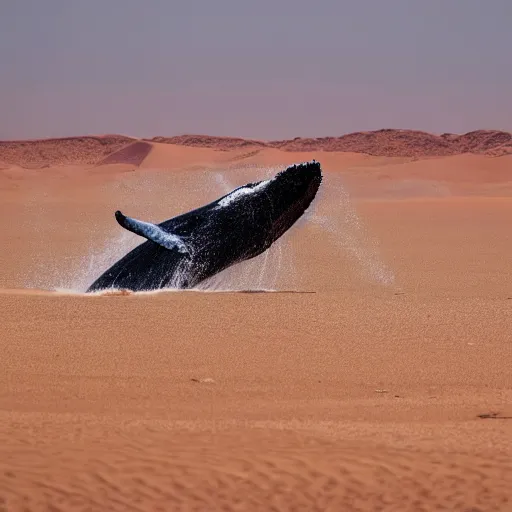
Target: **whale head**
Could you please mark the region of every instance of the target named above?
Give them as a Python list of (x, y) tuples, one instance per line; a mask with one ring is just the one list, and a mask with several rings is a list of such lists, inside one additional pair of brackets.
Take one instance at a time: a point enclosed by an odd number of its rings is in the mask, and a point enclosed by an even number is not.
[(315, 197), (322, 180), (322, 175), (320, 163), (314, 160), (290, 166), (270, 179), (254, 183), (250, 183), (238, 188), (215, 202), (215, 210), (237, 210), (236, 222), (241, 223), (243, 212), (246, 212), (255, 229), (264, 227), (266, 234), (264, 248), (266, 248), (291, 227), (305, 212)]
[(264, 186), (269, 202), (269, 214), (272, 218), (274, 240), (278, 238), (296, 222), (308, 208), (315, 197), (322, 181), (321, 163), (314, 161), (293, 165), (280, 172)]

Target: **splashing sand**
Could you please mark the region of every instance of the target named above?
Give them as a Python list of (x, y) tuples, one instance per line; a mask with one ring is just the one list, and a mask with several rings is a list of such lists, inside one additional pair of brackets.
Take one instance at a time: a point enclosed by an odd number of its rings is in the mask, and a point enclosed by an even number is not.
[[(336, 247), (332, 251), (333, 257), (348, 258), (353, 264), (352, 272), (359, 272), (362, 278), (386, 286), (394, 283), (394, 275), (381, 259), (376, 240), (369, 236), (339, 175), (324, 173), (324, 183), (316, 199), (303, 217), (262, 255), (235, 265), (200, 283), (195, 289), (203, 291), (220, 291), (265, 290), (269, 291), (298, 290), (303, 287), (301, 272), (296, 263), (297, 251), (309, 251), (311, 260), (315, 260), (315, 246), (325, 245), (326, 239)], [(127, 205), (127, 211), (135, 211), (138, 217), (152, 220), (167, 218), (215, 199), (246, 183), (267, 180), (277, 173), (281, 168), (249, 165), (223, 169), (209, 169), (178, 176), (175, 183), (172, 176), (164, 175), (160, 172), (145, 172), (142, 176), (132, 175), (108, 185), (114, 189), (120, 202)], [(105, 232), (104, 238), (94, 237), (89, 250), (81, 257), (73, 261), (66, 257), (52, 259), (62, 263), (61, 267), (54, 265), (45, 269), (39, 267), (36, 278), (31, 278), (28, 287), (79, 292), (84, 292), (93, 281), (116, 261), (142, 242), (139, 237), (121, 228), (112, 220), (107, 232), (103, 226), (93, 226), (92, 233)], [(304, 247), (301, 238), (305, 231), (316, 228), (316, 236), (321, 238), (313, 241), (313, 246)], [(193, 191), (194, 203), (184, 204), (179, 192), (184, 188), (189, 191)], [(167, 204), (175, 210), (169, 214)], [(112, 211), (118, 207), (112, 204)]]

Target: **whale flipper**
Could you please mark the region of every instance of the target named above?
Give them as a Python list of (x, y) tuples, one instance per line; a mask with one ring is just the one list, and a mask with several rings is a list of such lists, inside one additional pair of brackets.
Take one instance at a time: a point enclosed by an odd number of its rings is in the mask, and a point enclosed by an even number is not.
[(189, 250), (181, 237), (166, 231), (156, 224), (145, 222), (128, 217), (124, 215), (120, 211), (116, 211), (115, 216), (117, 221), (122, 227), (159, 245), (169, 250), (176, 250), (183, 254), (188, 254)]

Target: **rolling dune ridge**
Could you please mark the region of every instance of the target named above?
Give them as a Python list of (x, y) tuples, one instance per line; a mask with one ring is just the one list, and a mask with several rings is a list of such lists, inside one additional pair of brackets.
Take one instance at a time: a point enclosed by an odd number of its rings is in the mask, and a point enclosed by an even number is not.
[(242, 150), (275, 149), (293, 152), (338, 152), (359, 153), (376, 156), (420, 158), (458, 155), (467, 153), (500, 156), (512, 154), (512, 134), (496, 130), (479, 130), (460, 135), (448, 133), (437, 135), (415, 130), (384, 129), (370, 132), (355, 132), (338, 137), (306, 138), (298, 137), (292, 140), (270, 141), (262, 141), (231, 137), (223, 137), (200, 135), (182, 135), (170, 137), (157, 136), (151, 139), (139, 140), (121, 135), (88, 136), (20, 141), (0, 141), (0, 159), (9, 164), (24, 167), (46, 167), (52, 165), (70, 165), (126, 163), (139, 166), (149, 152), (152, 143), (168, 144), (226, 151)]

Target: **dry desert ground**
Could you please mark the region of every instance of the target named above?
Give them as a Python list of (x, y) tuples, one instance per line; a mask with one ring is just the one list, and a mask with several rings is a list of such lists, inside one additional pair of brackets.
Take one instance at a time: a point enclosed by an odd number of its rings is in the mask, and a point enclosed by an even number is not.
[[(111, 149), (75, 148), (72, 141), (56, 141), (49, 154), (36, 143), (0, 148), (0, 510), (19, 511), (275, 510), (504, 512), (512, 510), (512, 153), (460, 152), (456, 154), (422, 154), (420, 150), (384, 154), (318, 149), (311, 143), (287, 148), (236, 143), (229, 147), (118, 138)], [(316, 158), (322, 165), (325, 180), (311, 210), (265, 254), (223, 272), (199, 291), (87, 295), (81, 292), (111, 263), (141, 240), (120, 228), (112, 216), (116, 208), (149, 221), (159, 221), (213, 200), (239, 185), (268, 176), (288, 164)]]

